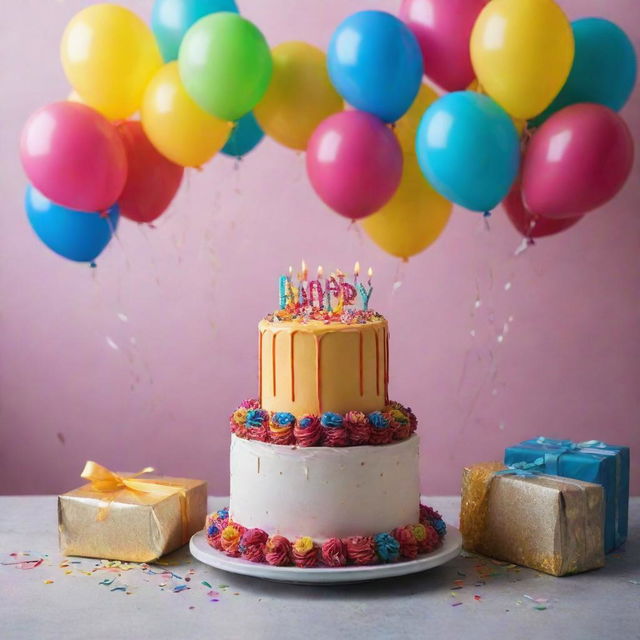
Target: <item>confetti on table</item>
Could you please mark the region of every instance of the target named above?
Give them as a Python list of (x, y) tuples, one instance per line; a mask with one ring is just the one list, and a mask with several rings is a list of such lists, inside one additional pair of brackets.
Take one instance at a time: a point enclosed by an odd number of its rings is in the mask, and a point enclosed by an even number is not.
[(547, 608), (547, 606), (545, 605), (535, 605), (533, 608), (536, 610), (546, 610)]
[(50, 579), (47, 579), (42, 582), (45, 584), (53, 584), (54, 582), (54, 581)]
[(640, 585), (640, 579), (632, 579), (628, 581), (628, 582), (635, 585)]
[(450, 605), (453, 607), (460, 606), (464, 603), (460, 602), (456, 602)]
[(476, 594), (474, 596), (474, 600), (478, 601), (481, 600), (481, 596)]
[(178, 585), (174, 587), (172, 591), (175, 593), (177, 593), (181, 592), (185, 590), (189, 590), (190, 588), (189, 586), (185, 585)]
[(124, 586), (116, 586), (110, 590), (111, 592), (118, 591), (126, 591), (128, 587)]
[(210, 583), (206, 581), (202, 581), (201, 584), (209, 588), (210, 589), (211, 589), (211, 585)]

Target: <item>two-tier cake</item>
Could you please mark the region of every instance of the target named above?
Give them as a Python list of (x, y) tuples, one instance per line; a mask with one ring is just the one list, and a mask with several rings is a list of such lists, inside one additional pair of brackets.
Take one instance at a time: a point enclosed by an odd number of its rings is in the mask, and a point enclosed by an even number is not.
[(368, 307), (372, 286), (348, 282), (340, 271), (326, 279), (307, 281), (304, 266), (296, 287), (290, 275), (281, 277), (280, 310), (260, 321), (258, 348), (259, 399), (245, 401), (231, 416), (232, 440), (230, 454), (231, 491), (230, 506), (208, 517), (207, 532), (210, 545), (232, 556), (275, 565), (294, 564), (301, 567), (360, 565), (410, 559), (437, 548), (446, 530), (440, 515), (420, 503), (417, 422), (411, 410), (388, 400), (389, 334), (387, 321)]

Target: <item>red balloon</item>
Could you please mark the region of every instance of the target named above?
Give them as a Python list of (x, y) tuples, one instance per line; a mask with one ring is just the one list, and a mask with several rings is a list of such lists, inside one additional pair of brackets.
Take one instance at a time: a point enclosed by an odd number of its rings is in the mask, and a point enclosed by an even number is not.
[(361, 219), (377, 211), (393, 196), (401, 181), (403, 162), (402, 150), (393, 131), (374, 115), (355, 110), (333, 114), (320, 123), (312, 135), (308, 144), (306, 156), (307, 171), (311, 184), (321, 199), (336, 212), (351, 219)]
[(631, 171), (634, 153), (633, 141), (627, 125), (618, 114), (603, 105), (588, 103), (582, 103), (567, 107), (553, 114), (534, 134), (525, 153), (523, 168), (522, 189), (524, 203), (529, 211), (551, 218), (564, 218), (586, 213), (604, 204), (616, 195), (625, 183)]
[(516, 180), (510, 192), (503, 201), (502, 204), (510, 220), (518, 231), (527, 238), (537, 238), (556, 234), (576, 224), (583, 216), (579, 216), (568, 218), (557, 218), (559, 219), (546, 218), (530, 212), (526, 209), (522, 201), (521, 186), (520, 180)]
[(146, 136), (140, 123), (136, 121), (128, 121), (118, 124), (117, 128), (125, 148), (128, 162), (128, 172), (127, 181), (118, 202), (121, 214), (125, 217), (140, 223), (150, 223), (161, 215), (170, 204), (179, 188), (182, 180), (184, 169), (159, 153)]
[(469, 41), (473, 26), (479, 14), (488, 0), (403, 0), (399, 14), (400, 19), (405, 22), (416, 37), (422, 51), (425, 75), (447, 91), (465, 90), (475, 77), (470, 57)]
[(32, 185), (46, 197), (61, 206), (84, 211), (101, 211), (109, 209), (117, 200), (125, 184), (127, 173), (127, 161), (123, 145), (115, 127), (103, 116), (93, 109), (83, 104), (66, 101), (49, 104), (36, 112), (28, 120), (23, 130), (21, 140), (21, 160), (25, 171)]

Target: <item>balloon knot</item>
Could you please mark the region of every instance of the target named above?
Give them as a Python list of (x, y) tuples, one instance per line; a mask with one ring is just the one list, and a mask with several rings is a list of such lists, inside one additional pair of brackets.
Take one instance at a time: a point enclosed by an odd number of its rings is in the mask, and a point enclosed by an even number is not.
[(529, 246), (533, 246), (536, 244), (533, 238), (532, 237), (528, 237), (527, 240), (527, 245)]
[(108, 218), (109, 216), (109, 209), (103, 209), (98, 212), (100, 217), (103, 218)]
[(94, 269), (97, 268), (97, 263), (96, 265), (95, 261), (91, 261), (90, 266), (90, 268)]
[(492, 214), (491, 211), (487, 210), (488, 211), (484, 211), (482, 215), (486, 219), (490, 217), (491, 217)]

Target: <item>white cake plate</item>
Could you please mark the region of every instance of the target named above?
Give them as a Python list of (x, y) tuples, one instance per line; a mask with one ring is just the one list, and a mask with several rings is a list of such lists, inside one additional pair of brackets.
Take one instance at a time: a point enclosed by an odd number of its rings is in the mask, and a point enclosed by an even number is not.
[(190, 541), (190, 552), (199, 561), (219, 569), (233, 573), (277, 581), (300, 584), (329, 584), (361, 582), (416, 573), (442, 565), (460, 554), (462, 543), (461, 533), (454, 527), (447, 524), (447, 533), (441, 546), (433, 552), (419, 556), (414, 560), (401, 561), (396, 563), (365, 566), (350, 566), (335, 568), (320, 567), (316, 568), (281, 567), (258, 563), (253, 563), (243, 559), (230, 557), (224, 553), (214, 549), (208, 544), (205, 529), (193, 535)]

